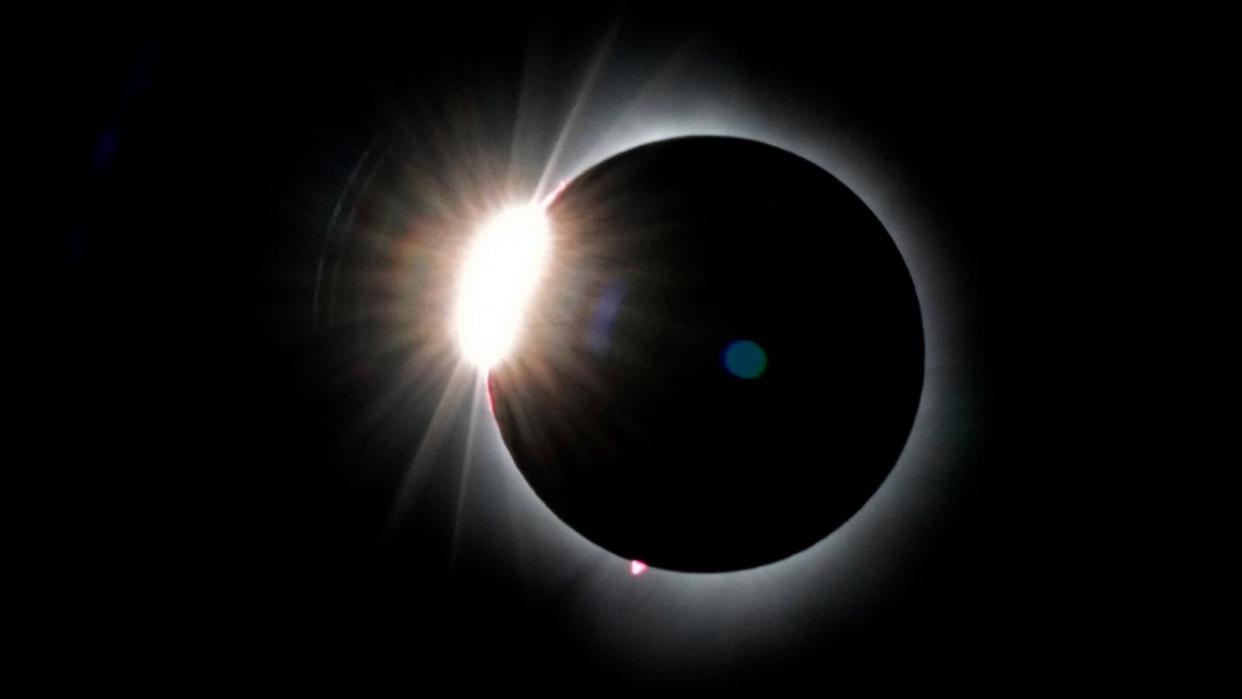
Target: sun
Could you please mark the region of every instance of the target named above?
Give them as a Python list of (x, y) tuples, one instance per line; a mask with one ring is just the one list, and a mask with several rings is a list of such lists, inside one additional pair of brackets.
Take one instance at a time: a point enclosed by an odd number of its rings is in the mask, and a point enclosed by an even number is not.
[(460, 273), (455, 314), (455, 325), (458, 344), (464, 358), (481, 371), (485, 371), (505, 358), (515, 342), (532, 295), (544, 269), (550, 246), (550, 226), (542, 206), (525, 205), (506, 208), (481, 227), (467, 253)]

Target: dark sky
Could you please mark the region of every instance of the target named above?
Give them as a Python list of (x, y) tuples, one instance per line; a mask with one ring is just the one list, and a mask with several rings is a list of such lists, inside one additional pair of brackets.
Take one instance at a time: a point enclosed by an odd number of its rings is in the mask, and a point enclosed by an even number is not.
[[(1048, 432), (1021, 428), (1019, 397), (1039, 379), (1026, 371), (1029, 333), (1049, 320), (1030, 315), (1029, 249), (1063, 233), (1039, 229), (1056, 184), (1045, 179), (1072, 96), (1055, 84), (1066, 63), (1034, 27), (1001, 21), (985, 35), (944, 17), (932, 26), (836, 18), (662, 18), (632, 15), (603, 18), (455, 17), (313, 34), (261, 31), (155, 33), (69, 43), (47, 66), (42, 98), (63, 178), (44, 222), (58, 232), (54, 361), (66, 437), (52, 443), (61, 516), (46, 518), (52, 618), (39, 643), (60, 647), (56, 629), (73, 629), (74, 653), (106, 666), (118, 655), (142, 658), (143, 673), (198, 676), (283, 667), (302, 673), (356, 664), (409, 679), (595, 688), (629, 683), (699, 687), (827, 686), (843, 675), (863, 674), (884, 684), (921, 677), (977, 679), (983, 668), (1003, 668), (1012, 677), (1078, 662), (1085, 548), (1069, 534), (1071, 505), (1048, 499), (1048, 465), (1034, 458)], [(606, 104), (684, 64), (715, 66), (712, 82), (660, 82), (727, 117), (733, 107), (755, 116), (755, 93), (788, 95), (770, 120), (776, 132), (834, 133), (881, 195), (887, 181), (909, 202), (902, 219), (926, 222), (940, 255), (931, 264), (955, 291), (938, 311), (971, 354), (961, 385), (971, 401), (959, 426), (968, 436), (938, 488), (932, 530), (884, 560), (898, 562), (870, 577), (868, 603), (816, 616), (837, 585), (801, 579), (795, 592), (811, 611), (786, 621), (769, 653), (767, 635), (739, 639), (728, 657), (695, 657), (695, 624), (680, 624), (676, 604), (664, 619), (626, 618), (557, 561), (545, 521), (525, 561), (521, 531), (496, 534), (486, 494), (462, 511), (462, 447), (441, 447), (411, 493), (403, 483), (449, 379), (439, 360), (390, 348), (393, 318), (371, 287), (388, 283), (376, 260), (395, 260), (395, 224), (428, 207), (468, 206), (496, 195), (465, 192), (469, 178), (521, 191), (534, 185), (522, 157), (550, 150), (592, 59), (600, 54)], [(341, 321), (326, 331), (312, 307), (327, 239), (344, 260)], [(368, 195), (350, 178), (371, 148), (383, 151)], [(404, 204), (399, 193), (411, 181), (449, 194)], [(440, 436), (454, 445), (465, 439), (462, 406)], [(333, 213), (342, 200), (360, 214), (346, 226)], [(476, 492), (489, 493), (507, 481), (481, 477)]]

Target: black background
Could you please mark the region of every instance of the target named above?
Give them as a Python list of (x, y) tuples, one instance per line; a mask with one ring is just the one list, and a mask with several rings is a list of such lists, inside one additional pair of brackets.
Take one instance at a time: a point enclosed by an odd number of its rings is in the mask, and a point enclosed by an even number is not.
[[(653, 682), (738, 687), (824, 683), (859, 672), (880, 682), (1044, 678), (1098, 662), (1089, 639), (1112, 622), (1091, 571), (1106, 566), (1082, 524), (1074, 490), (1051, 487), (1072, 465), (1045, 457), (1066, 443), (1070, 417), (1047, 413), (1041, 359), (1057, 281), (1029, 286), (1047, 249), (1073, 239), (1068, 227), (1048, 228), (1075, 186), (1049, 177), (1073, 148), (1064, 138), (1088, 83), (1078, 77), (1081, 39), (1058, 24), (997, 21), (985, 34), (942, 16), (933, 24), (850, 18), (673, 18), (624, 14), (571, 20), (558, 15), (419, 18), (402, 25), (308, 34), (254, 30), (157, 32), (117, 39), (67, 40), (44, 78), (39, 102), (56, 137), (48, 146), (59, 169), (55, 197), (42, 218), (59, 243), (52, 283), (50, 414), (45, 490), (56, 505), (39, 514), (36, 646), (103, 672), (204, 679), (258, 671), (309, 675), (340, 666), (393, 672), (419, 683), (433, 680), (594, 687)], [(449, 563), (454, 479), (431, 479), (419, 510), (395, 535), (384, 530), (397, 475), (410, 453), (378, 446), (356, 451), (344, 426), (366, 401), (367, 379), (340, 390), (324, 387), (335, 358), (293, 310), (312, 292), (319, 237), (355, 162), (377, 133), (400, 127), (402, 99), (443, 100), (464, 84), (514, 91), (533, 35), (565, 42), (573, 58), (615, 20), (632, 50), (657, 49), (704, 37), (745, 79), (794, 89), (897, 154), (951, 250), (979, 363), (972, 380), (989, 407), (971, 468), (935, 550), (913, 553), (919, 577), (886, 605), (780, 659), (767, 657), (703, 675), (623, 675), (539, 612), (557, 591), (522, 589), (495, 568)]]

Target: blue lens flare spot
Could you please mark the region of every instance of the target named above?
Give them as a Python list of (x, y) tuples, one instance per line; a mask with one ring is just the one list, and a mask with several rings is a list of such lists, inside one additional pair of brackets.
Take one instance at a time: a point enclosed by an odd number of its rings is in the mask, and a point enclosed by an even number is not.
[(765, 350), (758, 344), (749, 340), (738, 340), (729, 344), (724, 351), (723, 358), (726, 369), (736, 377), (744, 379), (756, 379), (765, 372), (767, 365), (767, 356)]

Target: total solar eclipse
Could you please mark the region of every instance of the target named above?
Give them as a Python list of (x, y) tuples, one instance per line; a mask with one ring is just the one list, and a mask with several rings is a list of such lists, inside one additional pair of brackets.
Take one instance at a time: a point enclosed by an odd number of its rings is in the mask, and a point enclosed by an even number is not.
[(50, 647), (68, 633), (85, 669), (111, 667), (118, 629), (136, 638), (147, 664), (192, 672), (203, 657), (213, 673), (356, 667), (358, 677), (395, 672), (398, 685), (494, 691), (783, 694), (842, 684), (1042, 676), (1059, 665), (1077, 671), (1075, 637), (1096, 645), (1112, 620), (1102, 613), (1092, 526), (1114, 498), (1093, 497), (1116, 449), (1049, 449), (1066, 431), (1091, 437), (1039, 390), (1063, 374), (1046, 349), (1064, 330), (1060, 264), (1107, 230), (1080, 216), (1079, 173), (1097, 174), (1092, 85), (1076, 85), (1109, 33), (1050, 15), (1047, 25), (938, 12), (948, 26), (850, 12), (645, 12), (635, 8), (419, 8), (408, 21), (391, 14), (356, 31), (274, 32), (257, 27), (124, 36), (95, 25), (29, 58), (16, 103), (40, 114), (37, 221), (26, 230), (59, 257), (27, 286), (39, 359), (14, 414), (37, 422), (11, 470), (31, 512), (21, 522), (34, 587), (31, 647)]
[(653, 142), (616, 155), (586, 170), (540, 204), (507, 211), (481, 230), (462, 273), (456, 312), (459, 346), (465, 356), (486, 372), (489, 400), (505, 444), (532, 489), (565, 523), (599, 545), (644, 567), (703, 572), (737, 570), (777, 561), (816, 543), (849, 519), (878, 488), (901, 454), (918, 406), (923, 377), (923, 329), (914, 285), (897, 247), (879, 220), (849, 188), (821, 167), (780, 148), (745, 139), (703, 136)]

